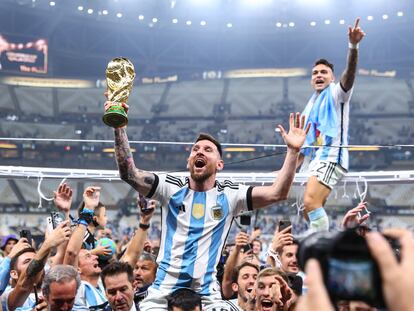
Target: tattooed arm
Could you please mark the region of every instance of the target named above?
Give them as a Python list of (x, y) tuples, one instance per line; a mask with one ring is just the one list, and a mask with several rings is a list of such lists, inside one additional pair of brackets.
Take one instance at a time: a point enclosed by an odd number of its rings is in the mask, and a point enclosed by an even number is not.
[(69, 221), (63, 222), (55, 229), (50, 233), (35, 256), (29, 264), (26, 270), (21, 273), (16, 286), (9, 294), (7, 302), (9, 311), (13, 311), (17, 308), (23, 305), (29, 295), (32, 291), (34, 286), (40, 285), (45, 264), (52, 249), (68, 241), (71, 233)]
[(115, 137), (115, 154), (120, 176), (121, 179), (125, 181), (129, 184), (136, 190), (143, 195), (147, 195), (151, 189), (155, 179), (154, 174), (140, 169), (136, 168), (133, 157), (131, 152), (125, 127), (121, 128), (114, 129)]
[(346, 92), (350, 90), (354, 83), (355, 78), (358, 59), (358, 50), (357, 46), (362, 39), (365, 35), (362, 29), (358, 26), (360, 19), (358, 18), (355, 23), (354, 27), (349, 27), (348, 32), (350, 47), (348, 52), (346, 68), (342, 74), (341, 79), (341, 83), (342, 87)]

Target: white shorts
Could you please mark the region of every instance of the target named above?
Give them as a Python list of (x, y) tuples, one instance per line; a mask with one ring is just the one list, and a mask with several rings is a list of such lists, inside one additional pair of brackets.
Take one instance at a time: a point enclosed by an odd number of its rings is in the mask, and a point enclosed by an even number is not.
[[(139, 304), (140, 311), (167, 311), (168, 309), (167, 296), (168, 295), (157, 289), (150, 287), (148, 290), (148, 294), (146, 298)], [(202, 300), (203, 310), (210, 311), (231, 311), (235, 310), (233, 306), (225, 301), (220, 299), (214, 298), (211, 296), (202, 296)]]
[(347, 172), (341, 165), (333, 162), (323, 161), (312, 161), (309, 165), (309, 176), (316, 176), (319, 182), (331, 189), (335, 186), (338, 182)]

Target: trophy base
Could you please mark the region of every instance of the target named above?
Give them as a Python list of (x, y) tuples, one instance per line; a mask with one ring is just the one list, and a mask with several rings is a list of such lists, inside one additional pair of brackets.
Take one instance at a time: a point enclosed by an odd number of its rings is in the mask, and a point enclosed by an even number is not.
[(128, 119), (124, 109), (120, 106), (112, 106), (104, 115), (102, 119), (105, 124), (111, 127), (116, 128), (122, 127), (127, 125), (128, 123)]

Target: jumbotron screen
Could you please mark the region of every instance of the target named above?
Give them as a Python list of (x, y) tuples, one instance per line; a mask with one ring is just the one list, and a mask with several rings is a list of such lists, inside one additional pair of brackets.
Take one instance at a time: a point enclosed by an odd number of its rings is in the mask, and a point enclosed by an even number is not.
[(24, 73), (47, 74), (48, 56), (48, 44), (46, 39), (40, 38), (32, 38), (28, 39), (17, 36), (0, 33), (0, 71), (3, 71), (19, 73)]

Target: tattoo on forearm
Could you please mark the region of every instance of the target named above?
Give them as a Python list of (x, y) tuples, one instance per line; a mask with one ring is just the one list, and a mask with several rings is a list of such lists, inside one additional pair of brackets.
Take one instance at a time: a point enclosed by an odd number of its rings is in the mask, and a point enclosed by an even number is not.
[(356, 49), (349, 49), (348, 55), (347, 58), (347, 66), (342, 76), (341, 81), (342, 85), (346, 91), (347, 91), (352, 88), (355, 78), (358, 59), (358, 50)]
[(154, 176), (150, 174), (142, 179), (142, 174), (140, 179), (137, 173), (143, 174), (145, 172), (136, 168), (132, 154), (130, 148), (126, 131), (123, 127), (122, 129), (115, 129), (115, 147), (116, 159), (121, 179), (125, 181), (129, 184), (135, 189), (138, 190), (139, 187), (148, 187), (148, 185), (152, 185), (154, 181)]

